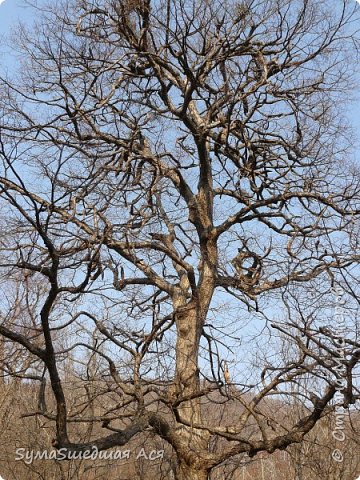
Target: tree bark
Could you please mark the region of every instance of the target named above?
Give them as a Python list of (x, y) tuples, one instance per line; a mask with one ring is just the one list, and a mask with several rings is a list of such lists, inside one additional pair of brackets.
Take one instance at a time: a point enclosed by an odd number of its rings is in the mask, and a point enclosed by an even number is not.
[(177, 406), (178, 423), (176, 428), (178, 437), (176, 451), (178, 459), (178, 466), (176, 480), (204, 480), (208, 478), (208, 464), (206, 460), (209, 445), (210, 435), (206, 430), (196, 428), (196, 425), (202, 424), (201, 400), (196, 397), (200, 390), (200, 385), (198, 359), (200, 340), (204, 323), (212, 295), (213, 289), (213, 279), (208, 284), (203, 280), (204, 290), (187, 305), (184, 297), (176, 299), (174, 306), (176, 310), (177, 341), (176, 348), (176, 376), (175, 381), (176, 399), (182, 398), (186, 399)]
[(200, 470), (192, 466), (185, 463), (181, 462), (178, 467), (175, 477), (176, 480), (208, 480), (208, 473), (207, 469), (200, 469)]

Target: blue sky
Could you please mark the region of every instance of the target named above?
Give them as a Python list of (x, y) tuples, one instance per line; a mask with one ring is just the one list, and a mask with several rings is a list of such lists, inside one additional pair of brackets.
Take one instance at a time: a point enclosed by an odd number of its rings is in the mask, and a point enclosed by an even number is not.
[[(4, 71), (4, 68), (10, 70), (15, 66), (15, 59), (9, 55), (9, 48), (4, 47), (5, 43), (4, 42), (6, 34), (10, 33), (11, 27), (16, 28), (17, 21), (26, 22), (31, 22), (34, 17), (32, 10), (28, 7), (26, 7), (25, 0), (0, 0), (0, 71)], [(352, 104), (348, 111), (349, 118), (357, 131), (357, 146), (360, 146), (360, 96), (358, 88), (359, 88), (360, 81), (354, 86), (357, 99), (356, 103)], [(360, 149), (358, 147), (356, 154), (359, 163), (360, 157), (358, 153)], [(337, 0), (328, 0), (330, 5)]]
[[(0, 44), (1, 48), (0, 59), (0, 68), (5, 65), (11, 68), (11, 58), (4, 56), (4, 35), (10, 32), (12, 26), (16, 25), (17, 20), (24, 22), (30, 22), (33, 18), (33, 14), (30, 8), (26, 6), (26, 0), (0, 0)], [(347, 111), (352, 124), (356, 127), (358, 143), (360, 146), (360, 96), (359, 91), (360, 79), (359, 82), (355, 87), (357, 100)], [(329, 0), (329, 5), (333, 4), (334, 0)], [(360, 4), (360, 0), (355, 0), (359, 2)]]
[(23, 0), (0, 0), (0, 34), (6, 33), (9, 29), (10, 25), (14, 23), (17, 19), (26, 20), (30, 15), (30, 9), (25, 7)]
[(3, 72), (4, 63), (9, 68), (12, 66), (11, 55), (5, 55), (4, 52), (9, 52), (9, 48), (6, 47), (6, 35), (10, 32), (12, 27), (16, 28), (17, 21), (25, 22), (33, 20), (33, 16), (30, 8), (26, 6), (24, 0), (0, 0), (0, 68)]

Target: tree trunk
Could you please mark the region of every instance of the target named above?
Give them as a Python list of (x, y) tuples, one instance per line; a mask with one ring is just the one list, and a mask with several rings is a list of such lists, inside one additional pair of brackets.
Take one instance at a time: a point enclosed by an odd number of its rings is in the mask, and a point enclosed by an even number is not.
[[(207, 456), (209, 452), (209, 444), (210, 436), (209, 432), (196, 426), (202, 425), (202, 416), (201, 401), (198, 395), (200, 391), (200, 385), (198, 359), (200, 340), (204, 324), (215, 286), (215, 278), (207, 260), (203, 262), (202, 270), (200, 278), (200, 286), (197, 297), (188, 302), (183, 292), (189, 290), (188, 280), (183, 275), (182, 292), (178, 296), (174, 296), (173, 303), (176, 314), (177, 341), (176, 346), (176, 359), (175, 394), (177, 399), (185, 399), (177, 406), (178, 422), (176, 427), (177, 433), (177, 446), (176, 451), (178, 459), (178, 465), (176, 475), (176, 480), (208, 480), (209, 465)], [(208, 252), (202, 256), (216, 258), (216, 247), (209, 255)]]
[(180, 462), (175, 477), (176, 480), (208, 480), (208, 473), (207, 469), (202, 469), (200, 470), (192, 466), (187, 464), (184, 462)]
[[(181, 396), (185, 396), (194, 394), (198, 391), (200, 386), (199, 382), (198, 353), (202, 326), (199, 320), (196, 309), (196, 305), (186, 306), (182, 311), (178, 310), (176, 322), (177, 330), (176, 361), (176, 381), (177, 395)], [(184, 402), (179, 410), (184, 419), (190, 423), (201, 423), (201, 418), (200, 407), (197, 399), (188, 402)]]
[(198, 351), (202, 328), (202, 322), (195, 302), (184, 307), (178, 307), (176, 321), (178, 335), (176, 349), (176, 371), (175, 386), (177, 398), (195, 396), (194, 398), (184, 401), (176, 408), (181, 419), (176, 428), (178, 438), (177, 443), (177, 449), (178, 465), (175, 478), (179, 480), (207, 480), (208, 474), (205, 457), (208, 452), (209, 434), (206, 430), (196, 428), (196, 424), (202, 424), (201, 403), (196, 396), (200, 388), (198, 361)]

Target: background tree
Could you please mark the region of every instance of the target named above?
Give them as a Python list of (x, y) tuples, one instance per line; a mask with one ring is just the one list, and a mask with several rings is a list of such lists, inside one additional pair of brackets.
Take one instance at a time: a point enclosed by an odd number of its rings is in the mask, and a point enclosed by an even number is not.
[[(351, 135), (341, 111), (355, 79), (358, 19), (356, 7), (345, 0), (332, 9), (326, 1), (255, 0), (242, 2), (172, 1), (64, 1), (55, 7), (41, 5), (38, 24), (29, 32), (22, 28), (16, 34), (21, 69), (16, 77), (2, 76), (0, 156), (2, 160), (1, 197), (5, 234), (1, 239), (2, 277), (13, 295), (12, 285), (20, 280), (28, 292), (17, 300), (21, 315), (15, 315), (12, 301), (4, 303), (0, 334), (32, 354), (32, 377), (39, 376), (39, 408), (32, 414), (54, 420), (56, 427), (55, 447), (73, 450), (102, 449), (125, 445), (134, 437), (149, 432), (168, 444), (176, 456), (175, 479), (207, 479), (210, 471), (238, 454), (253, 457), (260, 452), (271, 453), (300, 442), (330, 408), (336, 389), (338, 348), (332, 322), (321, 323), (335, 308), (335, 295), (331, 289), (343, 274), (342, 286), (348, 291), (348, 308), (355, 310), (359, 201), (359, 172), (351, 157)], [(345, 407), (354, 404), (359, 394), (355, 379), (360, 356), (357, 325), (350, 319), (346, 329)], [(268, 397), (278, 396), (280, 400), (297, 395), (304, 399), (304, 407), (289, 426), (269, 411)], [(217, 401), (214, 392), (238, 407), (231, 421), (204, 415), (206, 403)], [(70, 358), (83, 395), (69, 399), (63, 376)], [(90, 438), (75, 435), (73, 426), (79, 422), (89, 426)], [(312, 389), (297, 388), (305, 374), (312, 379)], [(282, 354), (288, 337), (293, 349), (289, 360)], [(49, 383), (55, 403), (46, 400), (45, 380)], [(241, 359), (224, 370), (232, 354)]]

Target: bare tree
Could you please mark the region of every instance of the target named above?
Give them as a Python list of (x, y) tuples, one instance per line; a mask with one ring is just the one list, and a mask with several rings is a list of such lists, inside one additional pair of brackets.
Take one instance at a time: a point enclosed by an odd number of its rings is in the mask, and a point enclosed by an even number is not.
[[(10, 286), (20, 280), (27, 293), (18, 298), (16, 316), (12, 301), (4, 302), (0, 334), (33, 355), (32, 376), (40, 384), (37, 414), (56, 422), (55, 447), (75, 452), (124, 446), (136, 435), (149, 431), (170, 446), (176, 457), (175, 479), (206, 480), (211, 470), (237, 455), (252, 457), (261, 451), (270, 453), (301, 441), (331, 406), (336, 390), (338, 349), (331, 325), (324, 329), (308, 310), (312, 307), (326, 317), (339, 278), (349, 297), (349, 308), (355, 308), (359, 211), (359, 172), (351, 157), (351, 135), (342, 112), (355, 77), (352, 60), (357, 54), (359, 20), (355, 4), (344, 0), (335, 9), (323, 0), (249, 0), (241, 2), (178, 0), (157, 3), (146, 0), (57, 1), (57, 6), (39, 6), (39, 19), (33, 30), (18, 29), (12, 43), (17, 45), (21, 67), (18, 76), (1, 78), (0, 156), (2, 161), (1, 196), (5, 233), (1, 239), (2, 282)], [(346, 407), (360, 398), (354, 377), (360, 359), (358, 331), (352, 321), (345, 337)], [(287, 427), (269, 411), (268, 397), (290, 398), (297, 395), (306, 400), (298, 418)], [(231, 421), (204, 415), (206, 403), (220, 401), (234, 403), (238, 406)], [(63, 379), (67, 359), (72, 362), (81, 394), (69, 401)], [(83, 442), (71, 433), (74, 423), (89, 425), (89, 439)], [(305, 375), (314, 380), (312, 392), (294, 388)], [(294, 349), (287, 361), (282, 353), (287, 337)], [(55, 405), (46, 400), (46, 380), (51, 387)]]

